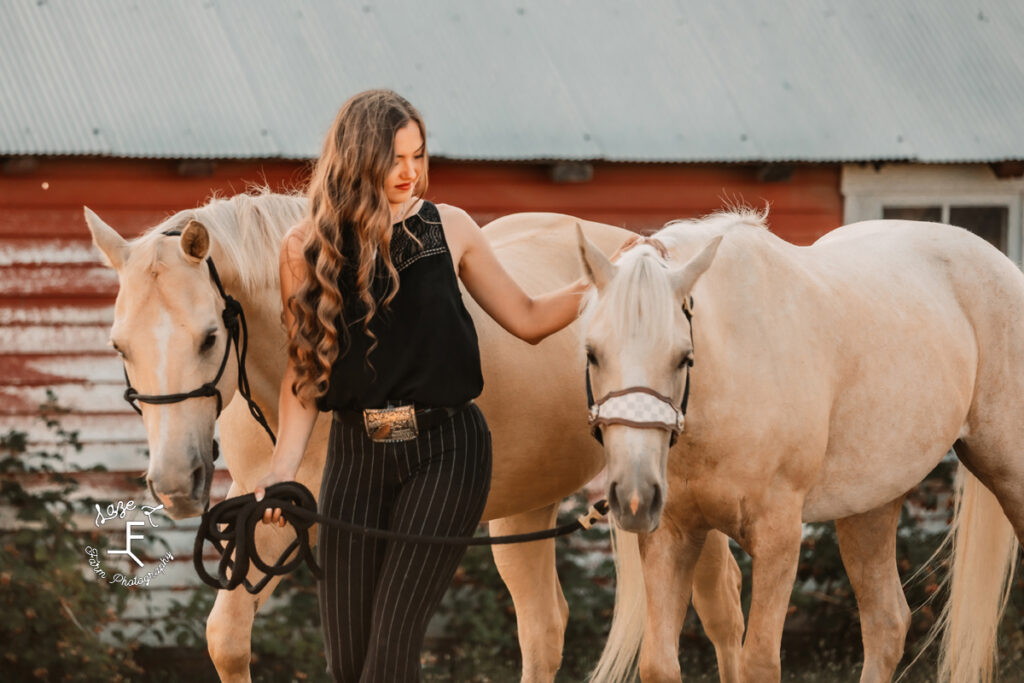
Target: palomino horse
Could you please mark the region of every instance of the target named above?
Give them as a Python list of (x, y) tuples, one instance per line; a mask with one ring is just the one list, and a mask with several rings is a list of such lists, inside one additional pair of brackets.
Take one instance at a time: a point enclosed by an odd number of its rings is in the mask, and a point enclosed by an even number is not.
[[(710, 529), (724, 531), (753, 557), (752, 599), (741, 657), (742, 681), (780, 680), (780, 640), (798, 559), (802, 522), (836, 520), (839, 547), (860, 609), (865, 655), (861, 681), (889, 681), (900, 660), (910, 615), (894, 561), (898, 514), (904, 493), (920, 482), (954, 443), (962, 465), (954, 523), (951, 592), (945, 612), (940, 678), (969, 682), (991, 679), (996, 635), (1024, 528), (1024, 276), (1012, 262), (977, 236), (951, 226), (905, 221), (871, 221), (839, 228), (806, 248), (791, 246), (765, 229), (762, 215), (741, 212), (668, 225), (653, 237), (667, 248), (668, 262), (649, 246), (636, 247), (614, 265), (581, 235), (585, 266), (596, 288), (585, 305), (583, 324), (594, 396), (639, 387), (665, 396), (674, 417), (690, 371), (693, 387), (684, 429), (671, 449), (668, 430), (612, 424), (603, 427), (610, 501), (617, 525), (639, 533), (648, 609), (639, 662), (644, 681), (679, 680), (675, 647), (696, 561)], [(606, 653), (635, 653), (640, 633), (608, 643)]]
[[(285, 230), (303, 217), (303, 198), (265, 193), (212, 201), (205, 206), (176, 214), (130, 243), (88, 210), (85, 214), (95, 243), (118, 273), (120, 284), (111, 336), (134, 387), (145, 395), (188, 392), (212, 380), (226, 351), (221, 298), (211, 283), (204, 257), (211, 255), (227, 292), (243, 304), (250, 338), (247, 366), (252, 395), (275, 427), (277, 394), (286, 362), (277, 271), (277, 251)], [(484, 517), (495, 535), (532, 531), (552, 525), (559, 501), (588, 482), (603, 468), (603, 456), (580, 421), (585, 409), (582, 359), (575, 329), (557, 333), (534, 348), (505, 333), (464, 294), (479, 336), (486, 388), (478, 400), (492, 430), (494, 457), (492, 486)], [(200, 514), (209, 500), (216, 401), (208, 396), (167, 405), (142, 405), (150, 453), (147, 485), (175, 519)], [(553, 540), (494, 548), (494, 559), (517, 607), (524, 681), (552, 681), (559, 665), (568, 608), (555, 573)], [(501, 219), (487, 227), (486, 233), (510, 273), (531, 293), (545, 292), (578, 277), (579, 265), (572, 217), (548, 214), (524, 214)], [(736, 680), (743, 626), (739, 602), (739, 572), (723, 535), (711, 535), (694, 577), (694, 603), (717, 650), (723, 679)], [(246, 494), (267, 470), (272, 445), (235, 392), (238, 371), (232, 355), (217, 386), (226, 406), (218, 421), (225, 459), (233, 480), (228, 496)], [(223, 681), (248, 681), (253, 616), (277, 585), (277, 577), (255, 597), (240, 589), (219, 592), (206, 626), (210, 654)], [(330, 416), (320, 419), (296, 479), (318, 494)], [(258, 524), (256, 540), (261, 557), (276, 558), (294, 537), (290, 530)], [(584, 222), (587, 234), (609, 254), (631, 234), (624, 230)], [(639, 560), (635, 537), (627, 533), (620, 543), (623, 557)]]

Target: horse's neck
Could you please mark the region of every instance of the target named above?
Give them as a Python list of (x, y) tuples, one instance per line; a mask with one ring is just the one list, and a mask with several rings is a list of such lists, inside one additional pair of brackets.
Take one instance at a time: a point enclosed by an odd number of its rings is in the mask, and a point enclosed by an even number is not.
[(808, 253), (761, 228), (741, 227), (720, 230), (685, 231), (673, 250), (675, 264), (682, 265), (699, 252), (712, 236), (726, 232), (710, 269), (698, 280), (691, 293), (701, 317), (700, 326), (716, 342), (704, 345), (704, 353), (721, 353), (725, 358), (756, 357), (768, 348), (780, 354), (794, 347), (788, 342), (791, 337), (809, 334), (816, 329), (827, 328), (840, 312), (835, 305), (832, 289)]

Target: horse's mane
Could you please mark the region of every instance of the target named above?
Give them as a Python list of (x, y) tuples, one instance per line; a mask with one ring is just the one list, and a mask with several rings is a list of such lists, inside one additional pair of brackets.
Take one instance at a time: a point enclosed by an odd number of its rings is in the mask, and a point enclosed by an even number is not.
[(744, 228), (768, 230), (767, 222), (768, 208), (758, 210), (744, 206), (739, 206), (720, 211), (695, 219), (685, 219), (669, 221), (655, 236), (670, 249), (687, 237), (698, 234), (708, 239), (712, 236)]
[(299, 194), (278, 194), (265, 187), (259, 187), (231, 197), (214, 197), (201, 207), (183, 210), (171, 216), (149, 230), (133, 244), (133, 250), (147, 248), (151, 250), (153, 260), (157, 259), (159, 251), (156, 247), (161, 241), (161, 234), (173, 229), (182, 230), (193, 219), (205, 225), (217, 250), (217, 268), (223, 278), (234, 280), (246, 294), (253, 295), (268, 287), (276, 287), (278, 279), (278, 252), (284, 234), (305, 216), (306, 198)]

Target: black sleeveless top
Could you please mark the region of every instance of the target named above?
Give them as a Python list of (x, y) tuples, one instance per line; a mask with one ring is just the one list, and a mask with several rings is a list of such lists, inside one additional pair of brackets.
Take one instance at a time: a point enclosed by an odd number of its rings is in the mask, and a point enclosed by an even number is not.
[(367, 358), (366, 353), (372, 342), (363, 328), (365, 309), (357, 294), (355, 269), (358, 262), (355, 241), (349, 234), (344, 239), (346, 263), (338, 279), (345, 309), (335, 324), (348, 326), (348, 347), (342, 338), (338, 357), (331, 368), (327, 393), (316, 400), (321, 411), (383, 407), (389, 401), (411, 401), (423, 406), (455, 406), (477, 397), (483, 388), (477, 335), (471, 318), (463, 303), (437, 206), (424, 200), (418, 213), (405, 221), (406, 227), (423, 245), (418, 245), (397, 222), (392, 228), (391, 259), (399, 274), (399, 290), (387, 309), (381, 305), (391, 283), (386, 269), (379, 260), (371, 292), (379, 305), (368, 327), (376, 336), (377, 345)]

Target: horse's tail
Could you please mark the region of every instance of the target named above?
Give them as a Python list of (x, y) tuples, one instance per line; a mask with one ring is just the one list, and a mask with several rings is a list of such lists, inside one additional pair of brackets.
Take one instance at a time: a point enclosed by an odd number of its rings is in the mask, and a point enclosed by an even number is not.
[(636, 534), (619, 530), (611, 523), (611, 534), (616, 570), (616, 591), (611, 629), (600, 659), (589, 680), (598, 683), (614, 683), (635, 679), (637, 660), (645, 622), (646, 600), (644, 582), (641, 567), (638, 539)]
[(957, 683), (991, 682), (997, 658), (996, 644), (1000, 619), (1008, 601), (1018, 549), (1018, 542), (1011, 525), (993, 494), (961, 465), (956, 479), (954, 515), (949, 534), (952, 547), (949, 598), (935, 626), (943, 631), (939, 665), (939, 679)]

